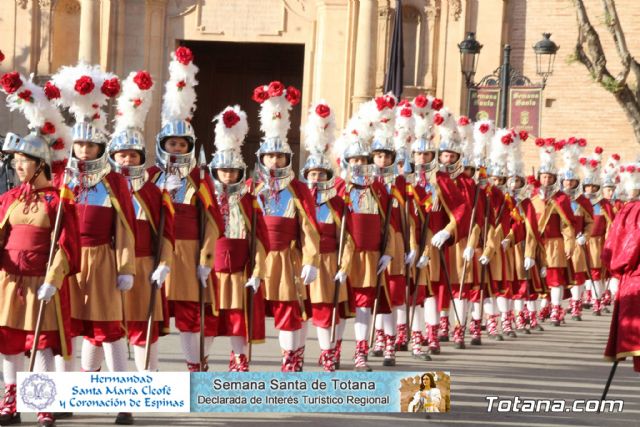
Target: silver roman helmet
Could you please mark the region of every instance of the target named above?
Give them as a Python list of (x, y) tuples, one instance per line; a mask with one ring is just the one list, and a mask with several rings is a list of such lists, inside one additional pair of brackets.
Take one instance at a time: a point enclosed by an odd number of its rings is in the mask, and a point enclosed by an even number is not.
[(30, 132), (27, 136), (23, 137), (11, 132), (6, 134), (2, 147), (2, 151), (9, 154), (20, 153), (42, 160), (47, 166), (51, 167), (51, 154), (48, 140), (41, 134), (39, 128), (37, 130)]
[[(487, 172), (488, 176), (499, 178), (508, 178), (509, 174), (508, 165), (508, 157), (510, 148), (515, 142), (517, 135), (512, 129), (498, 129), (492, 139), (490, 144), (489, 155), (490, 159), (488, 163)], [(494, 183), (494, 185), (498, 186), (501, 190), (505, 190), (504, 185), (498, 185)]]
[[(240, 152), (248, 131), (248, 126), (246, 113), (237, 105), (227, 107), (212, 120), (216, 123), (214, 130), (215, 136), (214, 144), (217, 150), (214, 154), (209, 166), (210, 172), (213, 179), (217, 194), (238, 195), (242, 196), (246, 191), (246, 165)], [(218, 169), (235, 169), (239, 171), (239, 178), (235, 183), (225, 184), (220, 181), (218, 175)]]
[(448, 173), (452, 178), (456, 178), (463, 171), (462, 160), (462, 149), (460, 136), (458, 132), (456, 120), (452, 113), (447, 108), (443, 108), (434, 115), (434, 123), (439, 126), (440, 140), (438, 147), (438, 156), (443, 152), (450, 152), (458, 154), (457, 160), (451, 164), (439, 164), (440, 169), (444, 172)]
[(602, 197), (602, 191), (601, 168), (602, 156), (603, 149), (600, 147), (596, 147), (593, 153), (588, 157), (581, 157), (579, 161), (582, 168), (583, 177), (582, 182), (583, 191), (587, 185), (596, 186), (598, 190), (587, 193), (585, 190), (583, 194), (594, 203)]
[(586, 140), (572, 137), (565, 141), (561, 141), (562, 147), (563, 169), (559, 172), (560, 180), (574, 180), (578, 181), (578, 185), (574, 188), (563, 188), (563, 191), (569, 195), (573, 199), (581, 193), (580, 188), (579, 161), (580, 156), (583, 149), (586, 145)]

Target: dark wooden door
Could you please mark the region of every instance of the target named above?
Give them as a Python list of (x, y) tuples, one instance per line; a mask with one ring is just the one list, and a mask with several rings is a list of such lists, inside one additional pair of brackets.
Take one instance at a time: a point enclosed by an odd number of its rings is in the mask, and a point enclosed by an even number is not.
[[(303, 77), (304, 59), (304, 46), (288, 44), (244, 43), (184, 41), (180, 44), (190, 47), (194, 54), (194, 63), (200, 68), (197, 77), (199, 84), (196, 88), (198, 98), (196, 111), (192, 122), (198, 139), (198, 146), (204, 144), (209, 162), (212, 153), (215, 149), (213, 144), (214, 138), (212, 119), (228, 105), (238, 104), (248, 115), (249, 131), (242, 150), (245, 162), (251, 171), (256, 159), (255, 153), (258, 149), (263, 134), (260, 130), (259, 117), (259, 105), (251, 99), (253, 89), (259, 85), (275, 80), (281, 81), (285, 86), (292, 85), (301, 90)], [(291, 110), (291, 126), (288, 136), (288, 141), (294, 152), (294, 173), (299, 171), (301, 108), (299, 104)]]

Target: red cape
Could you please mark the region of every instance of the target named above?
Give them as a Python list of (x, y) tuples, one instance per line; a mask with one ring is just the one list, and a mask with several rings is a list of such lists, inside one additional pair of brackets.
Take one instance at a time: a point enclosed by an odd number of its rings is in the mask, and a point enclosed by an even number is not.
[(631, 273), (638, 270), (638, 264), (640, 260), (640, 202), (636, 201), (625, 204), (624, 208), (617, 214), (611, 227), (603, 249), (602, 258), (604, 265), (613, 272), (619, 274)]
[(148, 219), (152, 225), (153, 229), (157, 230), (160, 220), (160, 213), (164, 209), (165, 219), (163, 236), (173, 244), (175, 243), (174, 224), (174, 215), (166, 205), (162, 203), (162, 191), (154, 184), (150, 181), (148, 181), (136, 192), (147, 206), (146, 212), (152, 215)]
[(115, 208), (116, 212), (123, 217), (125, 221), (129, 226), (131, 232), (136, 236), (136, 229), (135, 212), (132, 201), (131, 193), (129, 189), (127, 180), (121, 175), (111, 170), (104, 178), (107, 182), (112, 192), (113, 197), (116, 198), (119, 204), (119, 209)]

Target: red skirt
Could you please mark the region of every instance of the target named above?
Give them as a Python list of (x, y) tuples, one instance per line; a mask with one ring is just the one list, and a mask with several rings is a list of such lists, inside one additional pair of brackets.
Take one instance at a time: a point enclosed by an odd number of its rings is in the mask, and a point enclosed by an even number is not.
[(634, 370), (640, 373), (640, 310), (637, 309), (640, 307), (640, 272), (636, 271), (634, 276), (628, 275), (624, 275), (621, 280), (618, 293), (616, 295), (609, 336), (604, 354), (607, 358), (620, 360), (624, 358), (633, 356), (634, 360)]

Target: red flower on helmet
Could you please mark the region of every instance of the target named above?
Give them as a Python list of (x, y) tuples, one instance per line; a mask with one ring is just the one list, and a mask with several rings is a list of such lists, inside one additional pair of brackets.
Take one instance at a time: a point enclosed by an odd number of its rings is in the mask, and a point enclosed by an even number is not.
[(284, 91), (284, 86), (281, 82), (277, 81), (272, 81), (268, 86), (267, 90), (270, 97), (277, 97), (282, 95)]
[(33, 102), (32, 92), (30, 90), (26, 89), (17, 94), (17, 96), (21, 99), (26, 102)]
[(97, 103), (93, 103), (95, 104), (92, 104), (92, 108), (97, 109), (99, 108), (99, 105)]
[(466, 116), (460, 116), (458, 121), (458, 125), (461, 126), (466, 126), (470, 124), (470, 121), (468, 117)]
[(591, 159), (589, 163), (592, 168), (596, 168), (598, 165), (598, 161), (594, 159)]
[(133, 104), (134, 108), (138, 108), (142, 103), (143, 102), (142, 99), (138, 98), (137, 98), (133, 100)]
[(0, 79), (0, 83), (4, 91), (8, 94), (12, 94), (16, 92), (22, 85), (22, 81), (18, 72), (11, 72), (3, 75)]
[(602, 154), (603, 150), (603, 148), (598, 146), (599, 147), (594, 148), (596, 149), (594, 150), (596, 154)]
[(188, 65), (192, 62), (193, 58), (194, 57), (192, 52), (189, 48), (182, 46), (181, 46), (176, 49), (175, 53), (175, 57), (177, 61), (184, 65)]
[(577, 143), (578, 142), (577, 138), (576, 138), (572, 136), (572, 137), (569, 138), (567, 142), (569, 145), (573, 145)]
[(383, 110), (387, 107), (387, 103), (384, 97), (378, 96), (380, 97), (376, 97), (375, 100), (376, 106), (378, 111), (382, 111)]
[(389, 95), (385, 95), (384, 98), (388, 108), (392, 109), (395, 107), (396, 103), (396, 102), (393, 96)]
[(581, 147), (585, 147), (587, 144), (587, 143), (586, 139), (582, 138), (581, 137), (578, 141), (578, 145)]
[(289, 102), (291, 106), (295, 106), (296, 105), (300, 102), (301, 98), (301, 92), (296, 88), (292, 86), (288, 86), (286, 90), (286, 94), (285, 96), (286, 98)]
[(133, 80), (136, 84), (140, 90), (147, 90), (151, 88), (153, 84), (153, 82), (150, 74), (146, 71), (138, 71)]
[(61, 150), (65, 148), (64, 144), (64, 140), (61, 138), (57, 138), (54, 142), (51, 147), (55, 150)]
[(44, 91), (45, 95), (49, 100), (56, 99), (60, 98), (61, 94), (59, 88), (52, 83), (51, 81), (47, 81), (44, 87)]
[(504, 145), (510, 145), (512, 142), (513, 144), (513, 139), (511, 135), (509, 134), (507, 135), (502, 136), (501, 141)]
[(586, 165), (587, 161), (588, 160), (584, 157), (582, 157), (579, 159), (579, 163), (584, 166)]
[(519, 135), (519, 137), (522, 141), (526, 141), (528, 139), (529, 135), (527, 131), (525, 130), (521, 130), (518, 135)]
[(626, 171), (632, 173), (634, 173), (636, 170), (635, 166), (631, 165), (629, 165), (628, 167), (627, 165)]
[(267, 100), (270, 97), (268, 92), (265, 87), (265, 86), (261, 85), (261, 86), (256, 87), (253, 92), (252, 99), (260, 104)]
[(114, 78), (105, 80), (101, 88), (101, 92), (108, 97), (115, 97), (119, 93), (121, 88), (119, 79), (115, 76)]
[(4, 61), (5, 57), (5, 56), (1, 50), (0, 52), (0, 62)]
[(432, 104), (431, 106), (433, 110), (438, 111), (443, 107), (443, 102), (441, 99), (437, 98), (435, 98), (434, 100), (433, 98)]
[(92, 115), (92, 120), (97, 120), (101, 118), (99, 117), (101, 117), (99, 113), (94, 113), (93, 117)]
[(185, 80), (181, 80), (177, 82), (176, 85), (179, 91), (181, 91), (186, 85), (186, 84)]
[(76, 80), (74, 88), (78, 93), (82, 95), (86, 95), (91, 92), (92, 92), (95, 87), (95, 84), (90, 76), (85, 75)]
[(329, 106), (325, 104), (318, 104), (315, 109), (316, 114), (322, 118), (326, 118), (330, 115), (331, 111)]
[(541, 147), (545, 146), (546, 140), (542, 138), (536, 138), (535, 141), (535, 145), (539, 147)]
[(398, 107), (400, 107), (409, 106), (410, 104), (408, 100), (407, 99), (403, 99), (398, 103)]
[(485, 123), (484, 123), (480, 125), (479, 130), (482, 134), (483, 134), (487, 133), (490, 129), (490, 128), (489, 124)]
[(617, 161), (621, 160), (620, 159), (620, 158), (619, 154), (615, 153), (612, 156), (613, 159)]
[(237, 124), (240, 120), (240, 118), (238, 114), (233, 110), (228, 110), (223, 113), (223, 122), (226, 128), (231, 128)]
[(436, 125), (440, 125), (444, 122), (444, 118), (438, 113), (437, 112), (434, 116), (434, 122)]
[(427, 106), (428, 100), (424, 95), (421, 94), (416, 97), (415, 97), (413, 103), (414, 101), (415, 106), (419, 108), (424, 108)]
[(412, 109), (408, 107), (403, 107), (400, 113), (402, 117), (404, 117), (408, 118), (412, 117), (413, 113)]
[(56, 130), (55, 126), (50, 122), (48, 121), (46, 122), (45, 122), (41, 129), (41, 133), (44, 135), (47, 135), (54, 134)]

